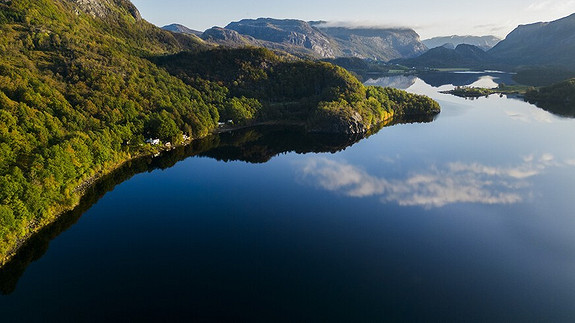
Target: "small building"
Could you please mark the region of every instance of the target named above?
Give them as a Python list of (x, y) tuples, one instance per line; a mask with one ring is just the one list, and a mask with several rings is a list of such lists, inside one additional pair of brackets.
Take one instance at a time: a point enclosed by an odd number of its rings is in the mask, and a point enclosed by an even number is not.
[(146, 140), (146, 143), (154, 145), (159, 145), (160, 143), (160, 139), (156, 139), (150, 138)]

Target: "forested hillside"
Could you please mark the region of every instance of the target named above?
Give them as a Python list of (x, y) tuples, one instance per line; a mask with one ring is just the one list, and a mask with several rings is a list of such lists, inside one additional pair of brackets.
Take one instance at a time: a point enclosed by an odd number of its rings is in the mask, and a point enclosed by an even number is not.
[[(158, 138), (164, 143), (180, 144), (185, 139), (206, 136), (217, 127), (220, 116), (244, 123), (272, 118), (276, 119), (295, 114), (289, 109), (305, 102), (308, 114), (295, 116), (310, 125), (309, 129), (327, 130), (313, 123), (336, 123), (351, 117), (363, 130), (395, 113), (394, 108), (418, 101), (427, 113), (437, 113), (439, 107), (429, 99), (403, 94), (393, 103), (383, 89), (367, 89), (344, 70), (325, 63), (304, 62), (278, 56), (269, 51), (250, 49), (237, 51), (211, 50), (196, 37), (163, 31), (141, 19), (135, 7), (128, 0), (1, 0), (0, 5), (0, 141), (0, 264), (26, 236), (52, 221), (60, 213), (76, 205), (85, 187), (95, 179), (133, 157), (158, 151), (161, 146), (145, 143), (147, 138)], [(320, 82), (318, 87), (306, 88), (311, 82)], [(176, 70), (174, 62), (182, 63), (181, 70)], [(285, 111), (275, 113), (274, 106)]]
[(218, 114), (215, 107), (206, 103), (202, 94), (140, 56), (199, 49), (203, 46), (192, 38), (163, 31), (140, 19), (128, 1), (102, 2), (95, 8), (89, 7), (89, 1), (79, 4), (69, 1), (43, 0), (15, 0), (0, 2), (0, 120), (0, 259), (13, 247), (16, 241), (50, 220), (64, 209), (76, 204), (81, 192), (81, 183), (150, 148), (141, 145), (146, 135), (153, 136), (153, 126), (159, 122), (164, 129), (174, 125), (180, 132), (187, 132), (196, 137), (207, 135), (217, 124)]

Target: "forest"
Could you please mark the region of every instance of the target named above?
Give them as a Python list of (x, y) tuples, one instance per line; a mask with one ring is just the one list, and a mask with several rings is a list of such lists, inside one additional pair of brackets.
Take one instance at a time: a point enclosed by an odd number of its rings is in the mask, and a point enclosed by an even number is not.
[(552, 85), (538, 88), (532, 88), (525, 93), (525, 100), (557, 115), (568, 117), (575, 117), (575, 79), (570, 79)]
[[(249, 48), (235, 50), (209, 47), (196, 37), (175, 34), (159, 29), (133, 15), (126, 1), (107, 2), (109, 11), (104, 18), (84, 13), (76, 3), (68, 0), (13, 0), (0, 2), (0, 143), (0, 264), (6, 261), (26, 238), (55, 219), (61, 213), (77, 205), (84, 191), (95, 180), (133, 158), (158, 152), (168, 143), (176, 145), (207, 136), (215, 130), (221, 120), (231, 120), (237, 125), (247, 125), (268, 120), (298, 121), (309, 130), (325, 131), (325, 124), (354, 122), (361, 133), (394, 116), (413, 114), (434, 114), (439, 112), (439, 105), (430, 99), (396, 90), (366, 87), (344, 69), (325, 62), (312, 62), (263, 49)], [(161, 145), (148, 144), (146, 139), (160, 139)]]

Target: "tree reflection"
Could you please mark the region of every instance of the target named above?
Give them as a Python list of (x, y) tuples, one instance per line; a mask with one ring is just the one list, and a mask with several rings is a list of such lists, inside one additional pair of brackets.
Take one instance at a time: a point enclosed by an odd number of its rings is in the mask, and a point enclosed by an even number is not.
[(52, 240), (75, 224), (85, 212), (95, 204), (108, 192), (112, 191), (116, 186), (137, 174), (158, 169), (166, 169), (173, 166), (178, 162), (193, 156), (209, 157), (221, 161), (242, 161), (252, 163), (264, 163), (281, 153), (294, 152), (299, 154), (329, 152), (334, 153), (345, 149), (361, 140), (378, 132), (381, 128), (402, 123), (429, 122), (433, 121), (434, 117), (422, 117), (406, 120), (396, 120), (390, 121), (375, 128), (365, 135), (342, 135), (308, 134), (299, 127), (279, 126), (265, 126), (249, 128), (213, 135), (203, 139), (193, 141), (190, 145), (179, 147), (163, 153), (156, 157), (148, 156), (139, 158), (128, 162), (113, 172), (103, 177), (87, 189), (78, 206), (73, 210), (62, 215), (53, 223), (44, 228), (27, 241), (12, 260), (0, 269), (0, 293), (9, 294), (15, 291), (17, 283), (29, 264), (41, 258), (47, 251)]

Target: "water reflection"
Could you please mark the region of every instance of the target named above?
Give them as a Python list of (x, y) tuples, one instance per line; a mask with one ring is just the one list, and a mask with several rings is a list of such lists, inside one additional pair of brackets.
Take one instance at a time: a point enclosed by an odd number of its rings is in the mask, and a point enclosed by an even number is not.
[(409, 88), (415, 84), (418, 78), (422, 80), (427, 84), (433, 87), (438, 88), (445, 85), (456, 86), (468, 86), (492, 88), (497, 86), (502, 83), (507, 84), (516, 84), (512, 77), (514, 75), (507, 73), (495, 73), (488, 71), (483, 72), (431, 72), (418, 74), (417, 76), (409, 75), (403, 76), (387, 76), (375, 79), (370, 79), (364, 83), (370, 85), (374, 85), (386, 87), (391, 87), (404, 90)]
[(417, 77), (412, 75), (402, 75), (398, 76), (394, 76), (390, 77), (388, 76), (375, 79), (370, 79), (364, 83), (367, 85), (387, 87), (390, 87), (398, 89), (402, 89), (404, 90), (409, 88), (416, 83)]
[(46, 227), (30, 239), (19, 252), (10, 262), (0, 269), (0, 294), (10, 294), (15, 291), (18, 280), (29, 264), (41, 258), (49, 248), (50, 242), (75, 224), (85, 212), (95, 204), (107, 193), (111, 191), (118, 185), (138, 174), (144, 172), (150, 172), (157, 169), (166, 169), (187, 158), (194, 156), (207, 157), (222, 161), (242, 161), (252, 163), (265, 163), (277, 155), (290, 152), (295, 152), (300, 154), (311, 153), (334, 153), (346, 149), (359, 141), (376, 133), (383, 127), (402, 123), (429, 122), (433, 121), (433, 117), (424, 117), (423, 119), (401, 120), (396, 120), (381, 124), (365, 135), (341, 135), (309, 134), (299, 127), (279, 126), (266, 126), (250, 128), (218, 134), (199, 140), (194, 141), (188, 146), (179, 147), (155, 157), (148, 156), (130, 161), (112, 173), (102, 178), (87, 190), (78, 207), (60, 217), (52, 224)]
[[(485, 88), (494, 88), (501, 84), (505, 84), (510, 85), (517, 84), (513, 79), (513, 74), (509, 73), (492, 71), (466, 71), (462, 72), (433, 72), (421, 73), (416, 76), (410, 75), (387, 76), (376, 78), (372, 78), (365, 82), (366, 85), (373, 85), (387, 87), (391, 87), (434, 97), (438, 90), (444, 91), (451, 90), (456, 86), (465, 86)], [(545, 102), (535, 104), (541, 109), (557, 116), (568, 118), (575, 118), (575, 106), (572, 104), (562, 104), (546, 103)], [(522, 95), (502, 95), (507, 98), (525, 101)], [(465, 100), (474, 101), (483, 97), (466, 97)], [(456, 100), (452, 102), (460, 102)]]
[(517, 84), (513, 79), (513, 75), (508, 73), (494, 73), (486, 71), (487, 72), (462, 72), (450, 73), (438, 72), (422, 73), (419, 77), (426, 83), (434, 87), (440, 87), (444, 85), (463, 86), (469, 86), (483, 79), (484, 80), (490, 79), (493, 82), (481, 82), (473, 86), (493, 85), (497, 85), (502, 83), (510, 85), (511, 84)]
[(532, 155), (524, 157), (521, 162), (516, 165), (507, 167), (486, 165), (479, 163), (473, 163), (453, 162), (438, 166), (430, 165), (428, 169), (417, 172), (406, 174), (401, 178), (395, 178), (391, 179), (375, 176), (360, 168), (345, 162), (322, 158), (310, 158), (305, 163), (298, 165), (298, 174), (303, 183), (307, 183), (329, 191), (335, 192), (350, 197), (379, 197), (383, 203), (393, 202), (403, 206), (419, 206), (427, 208), (440, 207), (457, 203), (512, 204), (521, 202), (534, 194), (530, 191), (532, 184), (529, 179), (540, 174), (550, 167), (575, 166), (573, 160), (558, 162), (552, 154), (544, 154), (539, 156)]
[(565, 103), (567, 104), (560, 104), (544, 102), (538, 102), (537, 105), (540, 108), (555, 115), (562, 117), (569, 118), (575, 118), (575, 105), (573, 104)]

